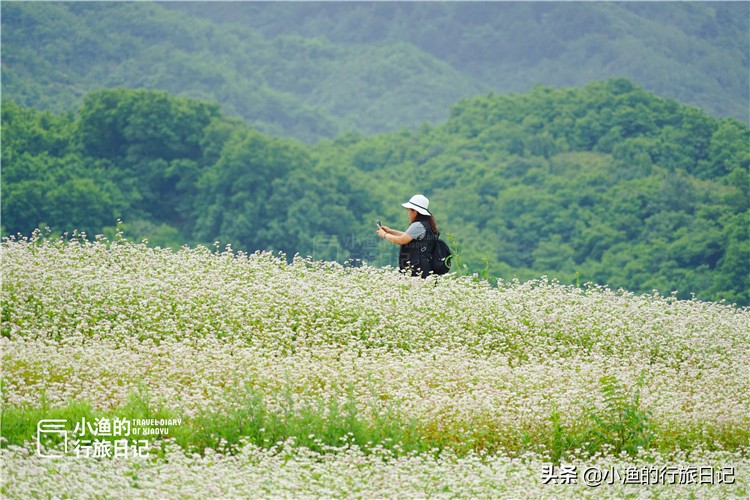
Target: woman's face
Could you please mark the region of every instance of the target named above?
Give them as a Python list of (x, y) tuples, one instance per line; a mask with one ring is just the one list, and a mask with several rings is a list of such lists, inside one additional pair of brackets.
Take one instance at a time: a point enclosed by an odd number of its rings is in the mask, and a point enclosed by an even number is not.
[(416, 220), (418, 214), (416, 210), (409, 208), (407, 210), (410, 221), (413, 222)]

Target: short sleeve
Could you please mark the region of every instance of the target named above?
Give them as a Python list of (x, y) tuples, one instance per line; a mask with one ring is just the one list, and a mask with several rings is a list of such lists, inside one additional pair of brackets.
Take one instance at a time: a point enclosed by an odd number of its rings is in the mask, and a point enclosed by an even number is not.
[(420, 240), (425, 236), (426, 232), (424, 225), (418, 222), (414, 222), (408, 228), (405, 233), (412, 237), (413, 240)]

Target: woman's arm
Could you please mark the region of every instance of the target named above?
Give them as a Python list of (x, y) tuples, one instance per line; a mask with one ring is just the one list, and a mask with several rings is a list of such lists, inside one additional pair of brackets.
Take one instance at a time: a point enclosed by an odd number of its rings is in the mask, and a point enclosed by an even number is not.
[(401, 232), (397, 235), (391, 234), (387, 234), (385, 237), (386, 240), (397, 245), (403, 245), (407, 244), (413, 240), (411, 236), (405, 233)]
[(381, 226), (382, 229), (387, 233), (395, 236), (399, 236), (405, 233), (402, 232), (397, 230), (395, 230), (390, 228), (386, 226)]
[[(412, 241), (413, 238), (409, 235), (403, 232), (396, 231), (390, 232), (386, 232), (385, 228), (380, 227), (382, 228), (378, 231), (378, 235), (388, 241), (397, 245), (404, 245)], [(393, 234), (398, 233), (400, 234)]]

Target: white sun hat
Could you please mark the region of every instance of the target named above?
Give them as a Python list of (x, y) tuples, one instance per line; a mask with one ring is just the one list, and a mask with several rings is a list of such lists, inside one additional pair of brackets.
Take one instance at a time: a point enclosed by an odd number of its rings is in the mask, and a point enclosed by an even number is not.
[(420, 194), (418, 194), (411, 197), (411, 199), (407, 202), (401, 205), (406, 208), (410, 208), (415, 210), (421, 214), (431, 216), (431, 214), (428, 209), (429, 203), (428, 198)]

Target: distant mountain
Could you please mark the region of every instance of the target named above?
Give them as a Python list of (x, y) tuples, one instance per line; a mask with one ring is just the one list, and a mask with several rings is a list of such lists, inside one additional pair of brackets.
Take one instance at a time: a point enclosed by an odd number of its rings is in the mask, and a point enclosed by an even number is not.
[(410, 43), (501, 92), (524, 91), (537, 84), (557, 86), (582, 85), (590, 81), (624, 76), (659, 95), (702, 107), (711, 114), (748, 120), (748, 47), (750, 43), (750, 5), (746, 2), (395, 2), (283, 2), (253, 5), (223, 2), (219, 3), (169, 3), (171, 7), (227, 23), (240, 23), (260, 29), (268, 36), (296, 34), (307, 37), (323, 37), (337, 43), (379, 43), (401, 41)]
[(493, 90), (500, 93), (523, 92), (539, 84), (555, 87), (576, 86), (612, 77), (626, 77), (658, 95), (699, 107), (714, 116), (748, 120), (750, 5), (746, 2), (575, 3), (571, 2), (176, 2), (154, 3), (75, 2), (2, 2), (2, 95), (26, 106), (60, 112), (76, 109), (84, 95), (93, 90), (120, 87), (164, 90), (176, 95), (218, 102), (226, 114), (237, 116), (264, 133), (294, 137), (309, 142), (355, 130), (366, 135), (445, 120), (452, 103)]

